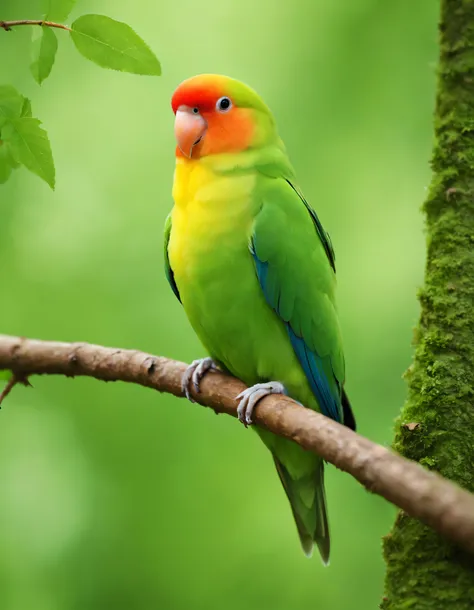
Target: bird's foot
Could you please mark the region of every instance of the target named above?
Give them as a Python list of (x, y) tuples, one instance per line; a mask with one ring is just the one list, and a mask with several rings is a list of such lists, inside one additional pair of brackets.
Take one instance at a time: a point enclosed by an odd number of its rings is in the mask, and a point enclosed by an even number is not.
[(210, 357), (195, 360), (189, 365), (184, 374), (182, 380), (182, 390), (185, 395), (191, 402), (195, 402), (190, 393), (191, 383), (197, 393), (200, 393), (200, 383), (205, 374), (210, 370), (218, 370), (218, 368), (214, 361)]
[(240, 393), (236, 398), (240, 400), (237, 410), (239, 421), (245, 425), (245, 427), (252, 424), (253, 420), (252, 419), (253, 412), (259, 400), (271, 394), (283, 394), (287, 395), (287, 391), (283, 384), (277, 381), (273, 381), (269, 382), (256, 384)]

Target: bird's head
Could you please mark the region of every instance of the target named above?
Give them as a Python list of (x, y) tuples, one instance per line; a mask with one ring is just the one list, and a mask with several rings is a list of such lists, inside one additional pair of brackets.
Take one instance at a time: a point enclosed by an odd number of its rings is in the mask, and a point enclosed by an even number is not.
[(261, 98), (248, 86), (234, 79), (219, 75), (205, 74), (190, 78), (179, 85), (172, 97), (172, 108), (175, 115), (175, 134), (177, 142), (177, 155), (197, 159), (210, 155), (225, 153), (235, 153), (268, 144), (277, 137), (274, 120), (270, 111)]

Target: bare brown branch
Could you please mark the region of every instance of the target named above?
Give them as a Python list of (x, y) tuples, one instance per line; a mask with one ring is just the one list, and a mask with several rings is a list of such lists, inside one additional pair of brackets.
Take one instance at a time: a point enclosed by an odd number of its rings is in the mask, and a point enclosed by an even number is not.
[[(424, 469), (418, 464), (405, 459), (357, 434), (320, 414), (299, 405), (287, 397), (273, 395), (263, 399), (256, 410), (255, 422), (274, 433), (292, 440), (350, 474), (372, 492), (382, 496), (411, 515), (421, 520), (469, 551), (474, 552), (474, 496), (440, 476)], [(84, 343), (66, 343), (43, 341), (0, 335), (0, 369), (10, 370), (20, 378), (35, 374), (55, 374), (69, 376), (87, 376), (102, 380), (134, 383), (182, 397), (181, 380), (186, 364), (138, 351), (110, 348)], [(201, 385), (201, 393), (192, 395), (199, 404), (213, 408), (217, 413), (226, 413), (235, 417), (237, 404), (235, 396), (246, 387), (241, 381), (220, 373), (211, 372), (206, 375)]]
[(12, 375), (12, 376), (7, 382), (4, 388), (0, 394), (0, 407), (1, 409), (1, 405), (5, 398), (9, 395), (13, 388), (18, 382), (16, 375)]
[(49, 27), (62, 29), (68, 31), (72, 29), (65, 25), (54, 22), (43, 20), (24, 20), (2, 21), (0, 19), (0, 28), (6, 31), (11, 31), (13, 27), (28, 25), (33, 26)]

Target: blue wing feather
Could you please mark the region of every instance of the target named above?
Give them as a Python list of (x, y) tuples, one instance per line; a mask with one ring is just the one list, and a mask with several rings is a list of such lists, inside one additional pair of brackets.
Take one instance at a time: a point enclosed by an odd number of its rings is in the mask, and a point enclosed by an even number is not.
[(316, 354), (308, 348), (303, 339), (295, 334), (288, 323), (287, 328), (293, 348), (302, 366), (306, 376), (322, 410), (323, 414), (341, 423), (340, 402), (332, 393), (328, 379), (324, 372), (322, 359)]
[[(329, 380), (324, 371), (323, 360), (319, 355), (310, 349), (302, 338), (296, 334), (289, 322), (285, 321), (286, 326), (292, 346), (309, 382), (312, 390), (317, 399), (323, 414), (339, 422), (342, 422), (341, 401), (340, 393), (336, 396), (333, 394)], [(281, 316), (279, 309), (279, 297), (275, 303), (273, 290), (269, 290), (269, 286), (267, 282), (269, 262), (264, 262), (258, 259), (252, 239), (250, 250), (255, 262), (258, 279), (263, 291), (266, 300), (276, 313)]]

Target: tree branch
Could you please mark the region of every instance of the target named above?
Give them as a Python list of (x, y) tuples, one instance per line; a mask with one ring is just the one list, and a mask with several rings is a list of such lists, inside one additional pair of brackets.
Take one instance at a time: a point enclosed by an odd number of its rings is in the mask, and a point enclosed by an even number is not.
[(62, 29), (68, 31), (72, 30), (68, 26), (54, 22), (43, 20), (25, 20), (3, 21), (0, 20), (0, 28), (6, 31), (11, 31), (13, 27), (27, 25), (42, 26)]
[(9, 395), (13, 388), (18, 382), (17, 376), (13, 375), (11, 375), (13, 376), (9, 379), (4, 388), (0, 394), (0, 407), (5, 398)]
[[(292, 440), (308, 450), (316, 453), (340, 469), (349, 473), (370, 491), (383, 497), (451, 539), (467, 550), (474, 552), (474, 496), (440, 476), (424, 469), (416, 463), (403, 458), (357, 434), (320, 414), (299, 405), (287, 397), (273, 395), (263, 399), (255, 412), (255, 422), (276, 434)], [(0, 370), (11, 370), (19, 379), (34, 374), (56, 374), (70, 377), (87, 376), (106, 381), (121, 381), (133, 383), (182, 397), (181, 382), (186, 364), (134, 350), (116, 349), (84, 343), (66, 343), (34, 340), (0, 335)], [(210, 372), (202, 380), (201, 393), (192, 395), (201, 405), (210, 407), (218, 413), (226, 413), (235, 417), (237, 405), (235, 398), (245, 387), (241, 381), (218, 372)]]

